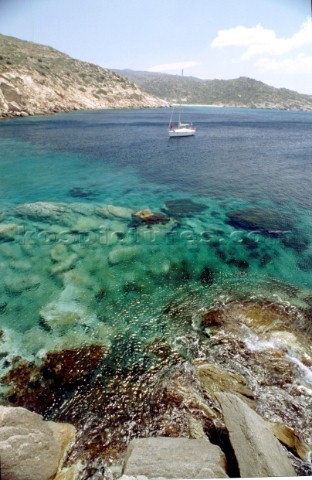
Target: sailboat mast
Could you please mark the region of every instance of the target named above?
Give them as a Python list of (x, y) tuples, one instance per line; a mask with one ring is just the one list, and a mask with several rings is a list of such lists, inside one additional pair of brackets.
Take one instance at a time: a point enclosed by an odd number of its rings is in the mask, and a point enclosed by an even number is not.
[[(181, 95), (180, 93), (179, 104), (179, 117), (178, 119), (180, 125), (181, 122)], [(184, 72), (182, 68), (181, 77), (183, 79), (183, 74)], [(183, 82), (183, 80), (181, 81)]]

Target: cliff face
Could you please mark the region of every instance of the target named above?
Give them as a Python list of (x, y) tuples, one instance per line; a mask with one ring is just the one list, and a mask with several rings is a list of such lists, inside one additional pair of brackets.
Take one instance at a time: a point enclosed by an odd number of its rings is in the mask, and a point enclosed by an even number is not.
[(93, 64), (76, 60), (50, 47), (24, 41), (11, 37), (0, 35), (0, 117), (11, 116), (22, 116), (85, 109), (158, 107), (165, 106), (166, 102), (140, 90), (136, 85), (119, 75)]

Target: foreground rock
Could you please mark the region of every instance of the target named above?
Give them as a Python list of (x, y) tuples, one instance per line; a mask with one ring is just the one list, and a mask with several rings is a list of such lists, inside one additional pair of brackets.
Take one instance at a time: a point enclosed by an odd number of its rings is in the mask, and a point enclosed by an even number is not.
[(61, 465), (66, 450), (73, 441), (75, 434), (75, 428), (68, 424), (59, 424), (43, 421), (42, 416), (31, 412), (23, 408), (14, 408), (0, 406), (0, 440), (1, 472), (5, 480), (50, 480), (55, 477)]
[(228, 429), (231, 443), (235, 452), (240, 472), (241, 477), (254, 477), (297, 476), (286, 453), (281, 446), (272, 433), (270, 429), (261, 417), (247, 406), (244, 402), (235, 395), (230, 393), (220, 393), (217, 395), (223, 411), (225, 423)]
[(127, 453), (127, 458), (124, 470), (124, 474), (134, 476), (139, 475), (143, 475), (149, 478), (161, 477), (168, 478), (187, 478), (191, 479), (222, 478), (227, 478), (225, 456), (219, 447), (211, 444), (208, 440), (197, 439), (177, 438), (157, 437), (155, 438), (135, 439), (130, 442)]

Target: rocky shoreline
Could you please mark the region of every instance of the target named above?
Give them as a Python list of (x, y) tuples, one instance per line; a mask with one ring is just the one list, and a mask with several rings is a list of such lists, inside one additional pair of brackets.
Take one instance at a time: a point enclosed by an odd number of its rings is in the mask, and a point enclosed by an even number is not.
[[(150, 345), (144, 355), (156, 355), (157, 361), (152, 369), (133, 367), (117, 374), (111, 370), (109, 357), (113, 354), (99, 345), (47, 354), (41, 366), (19, 360), (1, 380), (10, 387), (6, 395), (11, 405), (21, 405), (42, 413), (47, 418), (76, 425), (76, 438), (70, 437), (66, 457), (62, 463), (63, 473), (50, 478), (72, 480), (128, 478), (194, 478), (263, 477), (311, 475), (311, 435), (312, 385), (305, 376), (312, 364), (309, 349), (310, 338), (305, 338), (284, 323), (286, 317), (290, 320), (282, 305), (260, 305), (256, 302), (230, 304), (224, 309), (210, 309), (198, 312), (203, 332), (210, 330), (208, 342), (203, 341), (200, 349), (194, 338), (184, 339), (186, 348), (199, 350), (191, 354), (197, 359), (188, 361), (165, 343)], [(9, 479), (32, 480), (37, 477), (13, 476)], [(0, 439), (4, 430), (0, 421)], [(301, 373), (296, 369), (301, 361)], [(245, 338), (247, 325), (250, 330)], [(248, 342), (254, 341), (253, 348)], [(259, 337), (255, 343), (254, 335)]]
[(40, 76), (33, 72), (25, 72), (17, 71), (11, 71), (8, 73), (0, 73), (0, 119), (26, 117), (30, 116), (51, 115), (58, 113), (65, 112), (95, 110), (117, 108), (121, 109), (130, 108), (156, 108), (168, 106), (169, 105), (165, 102), (142, 92), (135, 86), (129, 86), (125, 89), (117, 85), (111, 97), (106, 96), (106, 99), (97, 99), (92, 96), (92, 93), (82, 93), (78, 86), (72, 85), (66, 89), (61, 85), (53, 85), (53, 81), (45, 80), (46, 87), (42, 86)]
[[(166, 459), (174, 450), (178, 456), (193, 449), (184, 442), (197, 440), (195, 451), (209, 450), (207, 461), (193, 468), (205, 475), (218, 477), (311, 475), (312, 371), (310, 290), (287, 290), (293, 297), (293, 302), (264, 293), (252, 297), (242, 292), (235, 297), (216, 290), (215, 301), (204, 303), (191, 288), (178, 298), (164, 299), (162, 290), (162, 305), (148, 307), (160, 281), (176, 289), (191, 280), (184, 257), (174, 256), (165, 240), (186, 223), (198, 231), (202, 225), (194, 219), (208, 208), (189, 199), (168, 200), (160, 211), (80, 202), (64, 203), (40, 202), (19, 204), (1, 212), (0, 237), (1, 264), (4, 272), (0, 301), (0, 310), (4, 320), (0, 343), (3, 404), (19, 412), (20, 407), (36, 412), (50, 422), (65, 423), (75, 428), (75, 438), (70, 437), (65, 457), (58, 461), (54, 477), (58, 480), (87, 480), (141, 477), (155, 478), (155, 471), (147, 470), (139, 449), (143, 448), (155, 461), (156, 472), (164, 478), (182, 478), (181, 471)], [(267, 238), (277, 238), (277, 232), (290, 227), (291, 219), (274, 215), (271, 210), (229, 210), (225, 227), (231, 229), (239, 223), (240, 228), (259, 230)], [(204, 263), (196, 274), (203, 290), (213, 290), (214, 272)], [(1, 419), (0, 432), (4, 432), (1, 457), (12, 449), (10, 427)], [(19, 331), (10, 314), (24, 313), (25, 330)], [(202, 248), (212, 256), (214, 243), (198, 244), (191, 248)], [(72, 197), (86, 196), (89, 192), (76, 188), (71, 190)], [(191, 475), (193, 454), (186, 478), (206, 478)], [(137, 310), (130, 310), (132, 298), (135, 305), (140, 297), (141, 302)], [(247, 247), (254, 249), (258, 246), (247, 236)], [(250, 455), (250, 449), (260, 452), (258, 456)], [(275, 284), (275, 292), (281, 291), (283, 286)], [(145, 307), (147, 319), (139, 317)], [(144, 271), (136, 270), (137, 265), (144, 265)], [(36, 478), (16, 476), (18, 480)], [(179, 243), (174, 243), (173, 249), (181, 248)], [(119, 302), (122, 296), (125, 300), (125, 307)], [(178, 477), (172, 477), (174, 468)]]
[[(190, 384), (190, 372), (183, 375), (168, 387), (175, 399), (175, 411), (171, 411), (163, 425), (164, 430), (152, 436), (142, 434), (129, 440), (110, 464), (105, 461), (107, 450), (100, 451), (87, 464), (80, 446), (77, 450), (81, 433), (68, 423), (44, 422), (42, 416), (20, 407), (0, 407), (0, 446), (2, 474), (10, 480), (58, 480), (116, 479), (129, 480), (163, 478), (192, 479), (240, 477), (287, 477), (312, 474), (310, 447), (301, 440), (292, 429), (276, 422), (270, 423), (256, 412), (255, 396), (241, 376), (201, 360), (193, 370)], [(185, 416), (186, 431), (181, 430), (181, 414)], [(266, 412), (267, 417), (273, 412)]]

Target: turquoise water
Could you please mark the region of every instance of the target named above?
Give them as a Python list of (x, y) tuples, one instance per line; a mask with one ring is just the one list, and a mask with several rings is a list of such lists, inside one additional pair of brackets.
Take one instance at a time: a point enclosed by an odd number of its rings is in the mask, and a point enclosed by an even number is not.
[[(166, 130), (168, 110), (109, 111), (74, 113), (4, 121), (0, 123), (1, 205), (1, 224), (14, 224), (13, 231), (0, 235), (0, 258), (2, 280), (0, 288), (1, 325), (5, 333), (2, 351), (11, 355), (18, 354), (30, 359), (42, 356), (46, 351), (99, 342), (109, 347), (116, 335), (138, 335), (143, 343), (163, 336), (173, 345), (177, 336), (193, 331), (192, 313), (222, 295), (242, 298), (258, 295), (280, 298), (302, 305), (310, 295), (312, 284), (311, 165), (312, 139), (311, 135), (312, 113), (196, 107), (186, 109), (198, 129), (197, 137), (168, 140)], [(268, 210), (285, 217), (285, 230), (274, 235), (257, 228), (242, 228), (229, 223), (229, 212), (257, 207), (261, 209), (262, 222)], [(165, 225), (134, 225), (128, 210), (113, 215), (105, 210), (107, 204), (136, 211), (148, 209), (168, 215), (171, 221)], [(63, 203), (51, 209), (34, 213), (32, 204), (36, 202)], [(184, 200), (183, 213), (168, 207), (178, 200)], [(171, 310), (179, 305), (182, 312), (177, 321)]]

